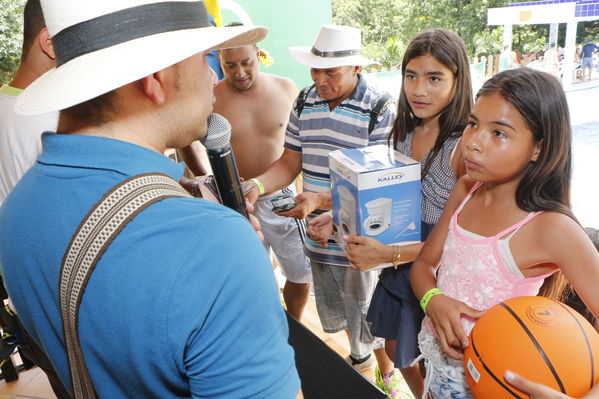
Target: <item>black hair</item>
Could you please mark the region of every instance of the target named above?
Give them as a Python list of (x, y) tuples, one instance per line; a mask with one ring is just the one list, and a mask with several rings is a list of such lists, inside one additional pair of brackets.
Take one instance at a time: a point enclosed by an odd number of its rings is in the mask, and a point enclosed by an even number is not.
[(23, 42), (21, 59), (24, 60), (27, 56), (39, 32), (46, 26), (40, 2), (40, 0), (28, 0), (24, 8), (24, 25)]
[[(430, 54), (454, 73), (455, 82), (454, 95), (450, 102), (441, 112), (439, 117), (440, 133), (422, 170), (422, 177), (426, 174), (432, 162), (441, 149), (445, 141), (454, 135), (460, 135), (467, 123), (467, 118), (472, 108), (473, 100), (470, 70), (465, 44), (461, 38), (453, 32), (446, 29), (431, 29), (421, 33), (412, 39), (403, 57), (401, 71), (404, 77), (407, 64), (415, 58)], [(396, 149), (397, 143), (406, 139), (408, 133), (412, 132), (421, 122), (420, 118), (415, 117), (407, 100), (404, 90), (403, 78), (397, 109), (397, 115), (388, 138), (389, 144), (392, 140)]]
[[(526, 68), (502, 71), (486, 81), (478, 93), (477, 97), (498, 93), (520, 113), (540, 150), (537, 159), (527, 165), (516, 190), (516, 203), (520, 209), (529, 212), (546, 211), (559, 212), (576, 220), (570, 208), (570, 190), (572, 166), (572, 158), (571, 143), (572, 137), (569, 112), (566, 96), (558, 80), (547, 73)], [(566, 291), (567, 281), (559, 270), (546, 279), (539, 294), (560, 300)]]

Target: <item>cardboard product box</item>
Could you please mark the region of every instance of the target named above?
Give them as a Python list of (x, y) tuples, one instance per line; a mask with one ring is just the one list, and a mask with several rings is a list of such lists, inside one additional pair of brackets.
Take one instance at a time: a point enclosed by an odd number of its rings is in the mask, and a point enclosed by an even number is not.
[[(420, 183), (421, 169), (420, 163), (384, 145), (377, 145), (361, 148), (338, 150), (329, 153), (329, 163), (331, 182), (333, 220), (336, 230), (335, 238), (341, 246), (346, 246), (342, 236), (355, 234), (374, 238), (384, 244), (393, 244), (404, 245), (421, 242), (421, 187)], [(380, 266), (386, 268), (391, 263)]]

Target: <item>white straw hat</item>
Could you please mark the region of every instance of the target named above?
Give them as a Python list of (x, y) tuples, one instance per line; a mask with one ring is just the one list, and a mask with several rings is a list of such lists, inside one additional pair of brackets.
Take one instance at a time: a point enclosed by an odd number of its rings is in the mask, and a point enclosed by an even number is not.
[(15, 107), (18, 112), (27, 115), (32, 115), (61, 110), (81, 103), (170, 66), (204, 50), (236, 47), (257, 43), (267, 35), (268, 30), (263, 27), (245, 26), (216, 28), (210, 25), (204, 1), (190, 0), (166, 1), (152, 0), (41, 0), (45, 21), (55, 49), (57, 66), (37, 79), (18, 96)]
[(361, 34), (360, 29), (346, 26), (332, 25), (323, 25), (315, 42), (312, 47), (307, 46), (291, 47), (289, 49), (295, 60), (302, 64), (312, 68), (322, 69), (343, 66), (361, 66), (377, 64), (377, 62), (367, 59), (361, 55)]

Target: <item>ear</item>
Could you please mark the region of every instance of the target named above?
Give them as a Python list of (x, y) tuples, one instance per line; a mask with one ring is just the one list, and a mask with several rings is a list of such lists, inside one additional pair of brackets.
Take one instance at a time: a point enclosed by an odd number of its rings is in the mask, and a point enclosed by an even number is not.
[(543, 142), (543, 140), (541, 140), (534, 144), (533, 152), (531, 158), (531, 162), (536, 162), (541, 151), (541, 147)]
[(56, 58), (52, 42), (49, 35), (48, 31), (46, 27), (44, 27), (39, 32), (37, 37), (40, 47), (45, 54), (50, 58), (54, 60)]
[(165, 70), (161, 70), (145, 77), (141, 79), (142, 86), (144, 94), (156, 105), (162, 105), (165, 101), (166, 97), (165, 84)]
[(353, 76), (357, 75), (360, 71), (362, 67), (360, 66), (353, 66), (352, 69), (352, 74)]

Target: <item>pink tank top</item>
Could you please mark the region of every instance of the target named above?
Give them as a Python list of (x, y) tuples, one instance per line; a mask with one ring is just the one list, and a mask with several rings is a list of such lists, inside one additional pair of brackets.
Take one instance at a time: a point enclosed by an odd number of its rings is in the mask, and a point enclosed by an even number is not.
[[(517, 278), (508, 270), (499, 253), (499, 239), (517, 230), (542, 212), (532, 213), (518, 223), (491, 237), (477, 238), (470, 237), (461, 233), (457, 222), (459, 213), (481, 183), (477, 182), (470, 191), (452, 217), (448, 231), (448, 235), (444, 247), (437, 279), (437, 285), (447, 296), (461, 301), (478, 310), (486, 310), (502, 301), (513, 297), (537, 295), (544, 280), (550, 274), (529, 278)], [(464, 316), (462, 322), (466, 333), (469, 334), (474, 324), (473, 320)]]

